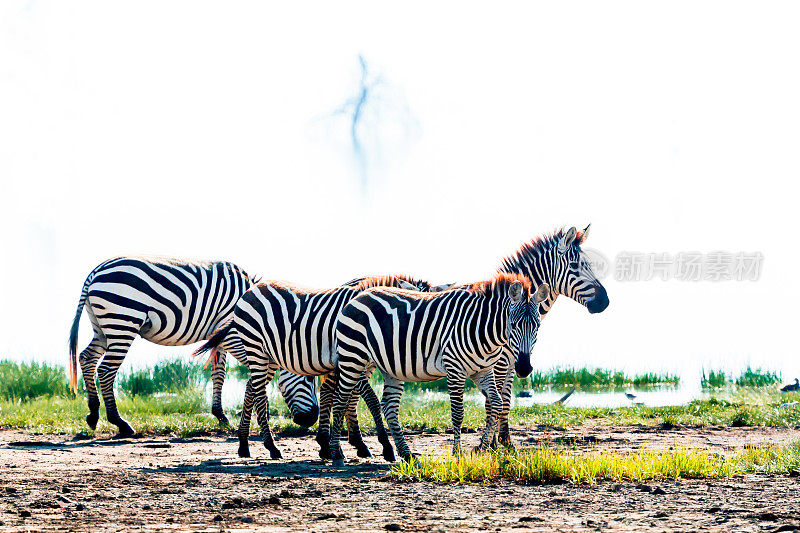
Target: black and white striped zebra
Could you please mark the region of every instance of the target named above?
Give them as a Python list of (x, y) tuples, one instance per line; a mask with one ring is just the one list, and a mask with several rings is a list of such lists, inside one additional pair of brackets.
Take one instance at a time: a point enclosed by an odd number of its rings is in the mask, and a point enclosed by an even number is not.
[[(590, 224), (580, 232), (574, 226), (568, 230), (559, 230), (550, 235), (538, 237), (527, 243), (523, 244), (517, 252), (502, 260), (498, 272), (524, 275), (535, 287), (546, 283), (550, 288), (549, 297), (540, 303), (539, 310), (542, 319), (546, 316), (558, 297), (563, 295), (585, 306), (590, 313), (600, 313), (608, 307), (609, 301), (606, 290), (597, 278), (586, 256), (581, 247), (588, 237)], [(508, 420), (511, 403), (514, 371), (509, 362), (510, 353), (496, 364), (495, 379), (503, 400), (503, 405), (499, 418), (499, 429), (498, 434), (500, 442), (510, 445), (511, 441)]]
[[(103, 262), (90, 272), (83, 286), (69, 341), (71, 387), (77, 391), (77, 347), (79, 322), (85, 307), (94, 331), (94, 338), (80, 354), (80, 366), (87, 392), (89, 412), (86, 418), (88, 425), (94, 430), (99, 418), (99, 401), (94, 376), (97, 369), (109, 422), (118, 426), (121, 435), (133, 435), (133, 428), (118, 414), (113, 387), (117, 371), (137, 335), (157, 344), (171, 346), (186, 345), (207, 339), (212, 332), (228, 321), (237, 301), (254, 282), (243, 269), (230, 262), (195, 262), (169, 258), (143, 257), (119, 257)], [(287, 374), (279, 383), (296, 420), (310, 426), (316, 421), (318, 409), (314, 383), (309, 378)], [(223, 423), (228, 424), (221, 403), (221, 392), (225, 374), (225, 355), (220, 353), (221, 364), (214, 371), (212, 413)]]
[(433, 294), (383, 287), (366, 290), (350, 302), (342, 311), (336, 330), (339, 376), (334, 403), (330, 446), (334, 464), (343, 465), (343, 456), (339, 442), (342, 420), (346, 407), (350, 404), (353, 389), (377, 366), (384, 378), (382, 408), (400, 456), (408, 460), (411, 455), (398, 420), (400, 399), (405, 382), (425, 382), (446, 377), (450, 396), (454, 437), (454, 452), (460, 450), (460, 434), (463, 417), (463, 396), (465, 379), (472, 378), (487, 394), (487, 424), (481, 440), (482, 448), (489, 444), (502, 403), (492, 373), (495, 364), (506, 350), (514, 354), (516, 367), (522, 376), (530, 371), (530, 352), (535, 342), (540, 319), (538, 305), (548, 297), (548, 287), (542, 284), (532, 297), (530, 280), (520, 275), (500, 274), (492, 280)]
[[(336, 379), (330, 375), (337, 365), (333, 347), (334, 329), (341, 309), (364, 289), (385, 285), (415, 289), (430, 289), (429, 284), (403, 276), (362, 277), (340, 287), (324, 290), (311, 290), (280, 282), (259, 283), (246, 292), (236, 305), (231, 321), (216, 332), (196, 353), (198, 354), (215, 349), (224, 349), (250, 368), (251, 376), (247, 386), (239, 430), (239, 456), (246, 457), (250, 455), (248, 442), (252, 409), (255, 408), (264, 443), (272, 458), (280, 458), (281, 454), (275, 445), (269, 426), (268, 400), (264, 389), (278, 368), (304, 376), (326, 376), (320, 391), (320, 427), (317, 439), (321, 447), (320, 456), (329, 458), (328, 431), (331, 401)], [(359, 390), (375, 419), (378, 436), (383, 446), (383, 456), (388, 460), (394, 460), (394, 453), (382, 423), (379, 401), (365, 379)], [(359, 457), (371, 456), (361, 437), (355, 410), (358, 397), (354, 397), (348, 416), (350, 442), (357, 448)]]

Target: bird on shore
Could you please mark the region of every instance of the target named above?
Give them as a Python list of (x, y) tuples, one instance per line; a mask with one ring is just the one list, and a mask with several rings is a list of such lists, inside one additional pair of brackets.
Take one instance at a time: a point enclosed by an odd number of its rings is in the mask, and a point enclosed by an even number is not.
[(792, 392), (796, 392), (800, 391), (800, 380), (796, 377), (795, 380), (794, 384), (793, 384), (786, 385), (779, 390), (784, 393)]
[(634, 394), (630, 393), (626, 392), (625, 395), (629, 400), (633, 401), (638, 397)]

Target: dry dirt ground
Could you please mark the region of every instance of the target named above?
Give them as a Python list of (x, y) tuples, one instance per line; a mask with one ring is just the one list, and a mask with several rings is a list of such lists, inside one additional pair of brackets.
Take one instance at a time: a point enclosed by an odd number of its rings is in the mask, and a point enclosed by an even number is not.
[[(252, 459), (238, 459), (235, 439), (222, 435), (186, 439), (157, 437), (117, 440), (99, 437), (88, 441), (50, 435), (34, 436), (12, 430), (0, 430), (0, 531), (85, 530), (233, 531), (238, 530), (302, 531), (623, 531), (640, 530), (791, 531), (800, 527), (800, 478), (785, 476), (746, 476), (716, 481), (686, 480), (643, 484), (604, 482), (592, 487), (567, 484), (526, 485), (504, 482), (481, 485), (438, 485), (430, 483), (403, 483), (387, 479), (388, 465), (379, 459), (353, 460), (353, 448), (343, 444), (351, 462), (343, 469), (335, 469), (317, 459), (317, 446), (310, 435), (281, 437), (278, 442), (286, 459), (271, 462), (259, 441), (251, 442)], [(514, 428), (519, 447), (547, 440), (567, 445), (612, 447), (619, 450), (687, 445), (726, 448), (749, 442), (776, 442), (800, 437), (798, 430), (759, 428), (700, 428), (592, 427), (587, 425), (571, 428)], [(415, 452), (447, 448), (450, 435), (411, 433), (410, 439)], [(475, 445), (478, 435), (468, 434), (466, 444)], [(380, 449), (374, 437), (367, 440), (374, 452)]]

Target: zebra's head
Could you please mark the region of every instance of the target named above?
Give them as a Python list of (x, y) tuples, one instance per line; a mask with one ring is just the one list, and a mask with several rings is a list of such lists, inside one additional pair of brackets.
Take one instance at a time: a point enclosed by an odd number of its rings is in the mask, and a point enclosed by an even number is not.
[(553, 249), (553, 263), (550, 278), (554, 288), (555, 295), (562, 294), (585, 306), (590, 313), (599, 313), (605, 310), (609, 304), (607, 292), (594, 273), (588, 260), (581, 248), (589, 234), (590, 224), (583, 231), (579, 232), (573, 227), (558, 236), (556, 245)]
[(531, 296), (520, 281), (514, 281), (509, 287), (508, 296), (511, 301), (507, 326), (508, 347), (515, 356), (515, 369), (518, 376), (522, 378), (527, 377), (533, 371), (530, 357), (531, 351), (535, 343), (540, 322), (539, 304), (548, 298), (550, 292), (548, 284), (540, 285), (535, 294)]
[(319, 413), (319, 406), (316, 391), (316, 384), (314, 378), (302, 376), (285, 371), (281, 371), (278, 377), (278, 387), (286, 402), (295, 423), (303, 427), (307, 428), (311, 426), (317, 421)]

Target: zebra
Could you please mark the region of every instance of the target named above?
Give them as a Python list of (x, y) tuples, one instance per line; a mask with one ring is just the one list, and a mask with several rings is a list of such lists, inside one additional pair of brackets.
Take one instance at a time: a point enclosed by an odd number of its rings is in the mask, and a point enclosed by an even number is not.
[(411, 455), (398, 420), (399, 404), (405, 382), (431, 381), (445, 377), (448, 384), (454, 435), (453, 452), (459, 452), (465, 379), (472, 378), (487, 394), (487, 424), (481, 440), (481, 448), (488, 445), (502, 404), (492, 373), (496, 361), (504, 355), (504, 347), (514, 355), (517, 372), (524, 377), (531, 371), (530, 352), (535, 342), (540, 321), (538, 305), (549, 296), (549, 287), (543, 283), (532, 297), (530, 281), (522, 275), (498, 274), (494, 279), (433, 294), (383, 287), (368, 289), (351, 301), (342, 311), (336, 330), (339, 375), (335, 396), (329, 446), (335, 466), (344, 465), (339, 439), (345, 409), (350, 403), (353, 389), (377, 366), (384, 378), (382, 408), (400, 456), (408, 461)]
[[(281, 453), (275, 445), (269, 426), (268, 401), (264, 389), (278, 368), (303, 376), (321, 376), (330, 378), (323, 381), (320, 392), (320, 420), (317, 440), (320, 445), (320, 457), (330, 457), (328, 431), (330, 412), (336, 377), (331, 375), (336, 363), (333, 339), (335, 325), (341, 310), (350, 300), (367, 288), (386, 285), (416, 290), (431, 290), (430, 284), (405, 276), (367, 276), (333, 289), (321, 290), (304, 289), (291, 284), (274, 281), (255, 285), (245, 293), (236, 305), (230, 322), (216, 331), (206, 343), (196, 351), (197, 355), (216, 349), (223, 349), (248, 366), (252, 374), (247, 386), (239, 430), (239, 456), (250, 457), (248, 438), (253, 407), (255, 407), (265, 446), (273, 459), (281, 459)], [(383, 458), (394, 461), (394, 451), (382, 423), (380, 406), (374, 392), (365, 379), (359, 390), (375, 419), (378, 437), (383, 447)], [(360, 457), (370, 457), (371, 453), (361, 438), (355, 410), (358, 397), (354, 397), (348, 413), (349, 441), (355, 446)]]
[[(553, 234), (538, 237), (522, 245), (517, 252), (503, 259), (498, 269), (499, 273), (519, 274), (528, 278), (533, 286), (547, 284), (550, 288), (549, 296), (539, 304), (539, 311), (543, 320), (560, 294), (574, 300), (587, 308), (590, 314), (603, 312), (610, 304), (606, 290), (597, 278), (585, 254), (581, 249), (588, 236), (591, 225), (587, 225), (581, 232), (574, 228), (557, 230)], [(499, 441), (506, 445), (511, 445), (510, 431), (508, 422), (512, 393), (514, 371), (510, 362), (511, 354), (507, 354), (497, 362), (494, 373), (497, 386), (501, 391), (503, 405), (499, 416), (498, 431)]]
[[(132, 436), (135, 430), (120, 415), (117, 409), (113, 386), (117, 371), (137, 335), (157, 344), (170, 346), (185, 345), (208, 339), (209, 335), (228, 320), (237, 301), (256, 281), (236, 264), (219, 261), (189, 261), (171, 258), (151, 257), (117, 257), (103, 262), (91, 271), (84, 282), (69, 338), (70, 360), (70, 386), (77, 393), (77, 348), (79, 323), (85, 307), (94, 331), (93, 341), (80, 353), (80, 365), (87, 393), (89, 413), (85, 418), (90, 429), (95, 429), (99, 418), (99, 399), (94, 378), (97, 369), (109, 423), (118, 426), (120, 436)], [(279, 387), (284, 395), (297, 423), (309, 427), (317, 420), (318, 406), (313, 380), (287, 373), (279, 378)], [(225, 357), (222, 353), (212, 375), (213, 387), (212, 413), (226, 426), (228, 421), (222, 409), (221, 392), (225, 376)]]

